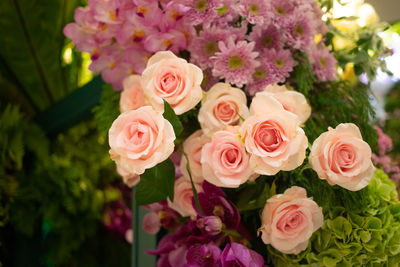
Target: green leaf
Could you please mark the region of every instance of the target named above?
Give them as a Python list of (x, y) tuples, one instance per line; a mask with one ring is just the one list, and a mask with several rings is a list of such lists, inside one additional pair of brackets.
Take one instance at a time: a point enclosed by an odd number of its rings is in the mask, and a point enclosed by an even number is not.
[(35, 0), (5, 0), (0, 2), (0, 45), (0, 69), (14, 86), (7, 87), (4, 91), (18, 90), (19, 94), (15, 96), (12, 100), (28, 106), (36, 111), (44, 109), (64, 96), (69, 92), (76, 88), (76, 76), (70, 75), (69, 71), (74, 63), (67, 66), (62, 63), (62, 51), (65, 44), (65, 39), (62, 30), (66, 23), (72, 20), (74, 8), (80, 3), (76, 0), (50, 1), (43, 2)]
[(141, 176), (141, 178), (136, 190), (136, 205), (145, 205), (164, 200), (168, 197), (173, 202), (174, 190), (174, 185), (175, 175), (174, 166), (171, 160), (167, 158), (167, 160), (150, 169), (146, 170)]
[(174, 111), (168, 103), (164, 99), (164, 111), (163, 115), (165, 119), (169, 121), (173, 127), (176, 137), (178, 137), (181, 133), (183, 130), (183, 126), (178, 117), (175, 113)]

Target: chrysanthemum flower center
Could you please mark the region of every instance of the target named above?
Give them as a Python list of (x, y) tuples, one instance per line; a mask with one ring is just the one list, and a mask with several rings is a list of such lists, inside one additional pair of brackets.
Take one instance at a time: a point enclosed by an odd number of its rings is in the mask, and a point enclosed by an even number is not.
[(232, 69), (241, 69), (243, 66), (243, 62), (241, 57), (237, 56), (233, 56), (229, 58), (228, 66)]
[(211, 55), (215, 53), (217, 50), (217, 43), (214, 41), (209, 41), (211, 42), (207, 42), (204, 48), (206, 52), (206, 53)]
[(202, 12), (206, 10), (207, 6), (207, 1), (201, 0), (199, 1), (197, 1), (195, 5), (195, 8), (197, 11), (201, 11)]
[(319, 60), (322, 67), (326, 67), (326, 62), (325, 58), (320, 58)]
[(304, 27), (303, 29), (302, 25), (296, 25), (294, 29), (294, 32), (295, 34), (301, 36), (299, 35), (303, 35), (304, 31)]
[(272, 43), (273, 39), (271, 36), (267, 35), (263, 37), (262, 42), (265, 47), (269, 47)]
[(280, 6), (277, 6), (275, 9), (277, 14), (281, 16), (282, 16), (286, 15), (286, 11), (284, 7)]
[(285, 63), (284, 60), (280, 59), (276, 59), (275, 61), (275, 65), (279, 68), (280, 68), (284, 67)]
[(255, 14), (259, 13), (259, 9), (257, 5), (253, 3), (254, 4), (250, 4), (249, 7), (249, 13), (251, 14)]
[(264, 69), (262, 68), (257, 68), (253, 75), (254, 79), (258, 81), (262, 80), (266, 77), (266, 73)]

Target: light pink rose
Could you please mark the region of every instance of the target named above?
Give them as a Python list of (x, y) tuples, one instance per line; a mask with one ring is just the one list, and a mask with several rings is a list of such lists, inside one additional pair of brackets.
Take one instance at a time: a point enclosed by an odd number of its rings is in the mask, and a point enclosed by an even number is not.
[(203, 76), (201, 69), (183, 59), (179, 58), (169, 51), (159, 51), (149, 59), (146, 69), (143, 71), (141, 84), (144, 91), (145, 98), (157, 111), (163, 111), (163, 99), (167, 101), (174, 110), (177, 115), (179, 115), (194, 108), (200, 101), (202, 97), (202, 90), (200, 86)]
[(141, 85), (141, 77), (138, 75), (131, 75), (127, 77), (126, 77), (123, 82), (123, 90), (120, 97), (120, 111), (121, 113), (125, 112), (129, 110), (134, 110), (143, 106), (144, 106), (144, 96), (143, 91)]
[[(285, 85), (281, 86), (276, 84), (274, 85), (270, 85), (265, 88), (264, 92), (270, 93), (283, 105), (284, 109), (297, 115), (300, 124), (305, 123), (311, 114), (311, 107), (308, 103), (304, 95), (297, 91), (289, 90)], [(259, 111), (264, 112), (264, 108)]]
[[(297, 116), (285, 110), (281, 104), (270, 94), (261, 92), (256, 94), (250, 107), (251, 116), (247, 118), (241, 127), (241, 135), (244, 140), (246, 149), (251, 155), (250, 160), (251, 168), (257, 173), (264, 175), (274, 175), (281, 170), (288, 171), (295, 169), (302, 164), (305, 158), (305, 153), (308, 146), (308, 140), (304, 132), (299, 126)], [(259, 112), (262, 108), (264, 112)]]
[[(117, 166), (117, 173), (122, 176), (123, 180), (123, 181), (127, 186), (131, 188), (139, 183), (140, 179), (140, 176), (136, 174), (132, 174), (126, 170), (121, 166), (118, 163)], [(111, 158), (119, 157), (116, 155), (112, 155)]]
[(172, 126), (168, 121), (163, 118), (162, 114), (153, 110), (152, 107), (145, 106), (135, 110), (133, 110), (122, 113), (113, 123), (109, 131), (109, 144), (111, 148), (110, 153), (111, 157), (118, 165), (131, 174), (141, 175), (146, 169), (153, 167), (159, 163), (167, 159), (174, 149), (175, 134)]
[(261, 216), (262, 225), (259, 230), (262, 235), (262, 239), (265, 244), (270, 244), (275, 248), (283, 253), (290, 254), (297, 254), (307, 248), (309, 240), (313, 233), (323, 225), (323, 217), (322, 208), (317, 205), (311, 198), (307, 198), (306, 189), (294, 186), (285, 191), (284, 194), (279, 194), (268, 199)]
[(203, 146), (201, 157), (201, 161), (204, 179), (213, 184), (220, 187), (236, 188), (250, 179), (255, 179), (257, 175), (250, 169), (250, 157), (247, 153), (244, 144), (240, 141), (239, 132), (234, 129), (230, 129), (230, 131), (219, 131), (214, 134), (211, 142)]
[(246, 97), (245, 93), (240, 89), (233, 87), (226, 83), (217, 83), (207, 92), (199, 112), (198, 119), (202, 129), (205, 134), (208, 134), (215, 131), (222, 130), (228, 125), (233, 126), (242, 124), (241, 123), (240, 115), (243, 118), (247, 118), (249, 114)]
[[(167, 199), (168, 203), (168, 206), (176, 211), (184, 217), (189, 216), (196, 218), (196, 212), (192, 205), (193, 193), (191, 183), (188, 177), (182, 176), (175, 181), (174, 188), (174, 200), (172, 203), (169, 198)], [(197, 183), (194, 183), (197, 193), (203, 192), (201, 185)]]
[(371, 158), (371, 148), (362, 138), (359, 128), (355, 125), (351, 123), (337, 125), (336, 129), (329, 128), (328, 131), (322, 134), (314, 141), (309, 158), (310, 165), (317, 173), (319, 178), (327, 180), (329, 184), (334, 185), (336, 184), (351, 191), (357, 191), (367, 186), (374, 175), (375, 170)]
[(128, 229), (125, 233), (125, 239), (128, 243), (132, 244), (133, 240), (133, 233), (132, 229)]
[[(183, 151), (187, 154), (189, 161), (192, 178), (194, 182), (200, 183), (204, 180), (202, 171), (201, 156), (201, 151), (203, 146), (211, 140), (210, 138), (203, 134), (202, 130), (198, 130), (186, 139), (183, 143)], [(184, 176), (189, 177), (186, 165), (187, 165), (187, 161), (184, 155), (182, 155), (180, 165), (180, 169), (183, 175)]]

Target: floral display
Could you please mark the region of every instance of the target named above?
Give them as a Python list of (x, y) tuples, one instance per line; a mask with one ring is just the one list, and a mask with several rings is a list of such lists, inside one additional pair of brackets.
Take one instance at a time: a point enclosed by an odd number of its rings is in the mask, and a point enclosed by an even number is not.
[[(352, 85), (343, 78), (341, 66), (349, 62), (337, 61), (333, 37), (336, 29), (327, 17), (328, 1), (302, 0), (210, 0), (159, 1), (125, 0), (88, 0), (88, 6), (75, 10), (75, 21), (64, 28), (64, 32), (80, 50), (91, 54), (91, 70), (101, 74), (104, 81), (113, 85), (119, 103), (97, 114), (120, 111), (108, 124), (109, 154), (125, 184), (133, 189), (135, 204), (142, 205), (149, 211), (144, 217), (141, 228), (148, 233), (155, 234), (166, 228), (156, 248), (148, 248), (147, 253), (158, 256), (157, 267), (227, 266), (261, 267), (270, 264), (277, 266), (327, 266), (360, 264), (364, 266), (396, 261), (400, 256), (399, 207), (392, 184), (378, 167), (380, 163), (374, 155), (377, 140), (369, 119), (373, 116), (367, 85)], [(108, 227), (120, 229), (119, 220), (111, 220)], [(133, 231), (123, 226), (127, 241)], [(368, 58), (371, 53), (369, 46), (363, 55)], [(389, 146), (380, 138), (378, 146)], [(367, 255), (376, 252), (376, 259)]]

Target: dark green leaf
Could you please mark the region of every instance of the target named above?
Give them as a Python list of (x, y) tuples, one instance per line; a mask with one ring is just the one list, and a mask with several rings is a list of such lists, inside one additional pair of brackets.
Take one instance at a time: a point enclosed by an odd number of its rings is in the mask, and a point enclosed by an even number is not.
[(174, 166), (171, 160), (167, 158), (167, 160), (150, 169), (146, 170), (141, 176), (141, 178), (136, 190), (136, 205), (145, 205), (164, 200), (168, 197), (173, 202), (174, 190), (174, 183), (175, 177)]
[(175, 113), (174, 111), (168, 103), (164, 99), (164, 112), (163, 114), (164, 118), (170, 122), (174, 129), (174, 131), (177, 138), (181, 133), (183, 131), (183, 127), (178, 117)]

